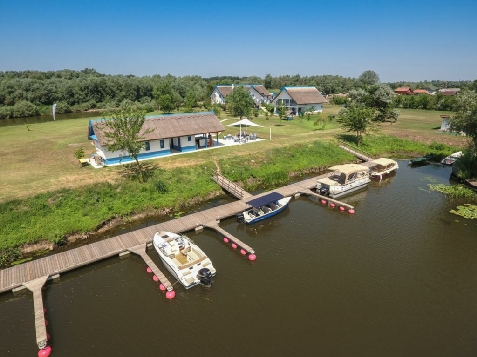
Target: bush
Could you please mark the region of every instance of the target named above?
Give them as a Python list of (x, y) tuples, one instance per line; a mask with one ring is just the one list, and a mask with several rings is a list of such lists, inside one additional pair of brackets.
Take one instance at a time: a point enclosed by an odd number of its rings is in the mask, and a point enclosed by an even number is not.
[(78, 159), (82, 159), (84, 156), (84, 150), (81, 146), (81, 148), (77, 149), (74, 154), (75, 158)]
[(348, 102), (348, 98), (347, 97), (335, 96), (332, 99), (332, 103), (335, 105), (343, 105), (347, 103)]
[(13, 117), (13, 106), (0, 106), (0, 119), (8, 119)]
[(35, 116), (40, 114), (40, 112), (39, 108), (32, 103), (28, 101), (24, 100), (20, 101), (18, 101), (13, 107), (13, 116), (16, 117), (22, 117)]

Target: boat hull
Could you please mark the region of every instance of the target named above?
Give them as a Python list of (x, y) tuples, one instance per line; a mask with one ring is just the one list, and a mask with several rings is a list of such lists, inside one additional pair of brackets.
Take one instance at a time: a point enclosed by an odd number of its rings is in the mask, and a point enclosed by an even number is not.
[(370, 181), (371, 180), (366, 180), (368, 181), (361, 183), (363, 184), (358, 184), (352, 187), (347, 188), (342, 191), (338, 192), (331, 192), (329, 193), (329, 197), (333, 198), (337, 198), (342, 197), (357, 191), (363, 189), (367, 187)]
[(288, 206), (289, 202), (291, 199), (291, 197), (287, 197), (282, 199), (278, 201), (281, 205), (276, 209), (258, 216), (254, 216), (254, 217), (250, 219), (244, 217), (250, 217), (250, 215), (245, 213), (252, 211), (250, 210), (246, 211), (242, 214), (244, 222), (244, 223), (249, 224), (253, 224), (260, 221), (264, 220), (276, 215), (281, 212)]

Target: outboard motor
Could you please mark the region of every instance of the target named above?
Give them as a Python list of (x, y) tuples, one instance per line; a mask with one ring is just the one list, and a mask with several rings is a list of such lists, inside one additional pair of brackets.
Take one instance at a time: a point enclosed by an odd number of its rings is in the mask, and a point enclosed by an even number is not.
[(210, 287), (212, 283), (212, 276), (211, 271), (207, 268), (203, 268), (198, 271), (197, 279), (198, 278), (201, 284), (205, 286)]
[(245, 222), (243, 213), (237, 215), (237, 219), (239, 223), (243, 223)]

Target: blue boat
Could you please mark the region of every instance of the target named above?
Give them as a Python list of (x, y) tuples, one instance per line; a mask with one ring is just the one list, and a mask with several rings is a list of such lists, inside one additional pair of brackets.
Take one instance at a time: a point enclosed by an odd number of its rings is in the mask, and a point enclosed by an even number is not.
[(277, 192), (272, 192), (268, 194), (252, 200), (245, 203), (253, 207), (236, 216), (238, 220), (241, 223), (251, 224), (265, 219), (273, 216), (284, 210), (287, 206), (292, 197), (285, 197)]

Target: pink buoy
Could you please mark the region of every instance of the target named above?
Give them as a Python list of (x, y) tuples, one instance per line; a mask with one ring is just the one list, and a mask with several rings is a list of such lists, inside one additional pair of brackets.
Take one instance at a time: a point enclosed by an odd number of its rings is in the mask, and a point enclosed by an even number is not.
[(252, 261), (256, 260), (256, 255), (254, 254), (250, 254), (248, 257), (249, 260)]
[(173, 299), (175, 296), (175, 291), (168, 291), (166, 294), (166, 298), (171, 299)]
[(233, 245), (231, 245), (233, 249), (237, 249), (238, 246), (234, 243), (231, 244)]
[(148, 273), (152, 273), (152, 269), (149, 267), (148, 266), (146, 270), (147, 272)]
[(354, 214), (355, 213), (354, 209), (350, 209), (348, 210), (349, 214)]
[(332, 202), (330, 205), (331, 208), (334, 208), (335, 206), (334, 202), (333, 204)]
[(341, 212), (345, 211), (345, 208), (342, 206), (340, 206), (339, 209)]
[(43, 310), (44, 314), (48, 311), (47, 310), (44, 306)]
[(243, 249), (241, 249), (240, 252), (243, 256), (244, 255), (246, 254), (246, 251)]
[(226, 237), (224, 237), (223, 240), (226, 244), (227, 243), (229, 242), (229, 239)]
[(52, 350), (53, 349), (49, 346), (46, 347), (38, 351), (38, 356), (41, 357), (47, 357), (51, 354)]
[(327, 201), (323, 199), (322, 198), (321, 202), (323, 205), (327, 203)]
[(158, 277), (155, 275), (154, 274), (153, 279), (155, 282), (159, 281)]
[(162, 291), (166, 290), (166, 288), (162, 283), (159, 285), (159, 289)]
[(47, 319), (45, 319), (45, 326), (48, 326), (49, 323)]
[(51, 337), (49, 333), (47, 333), (47, 337), (46, 340), (49, 341)]

